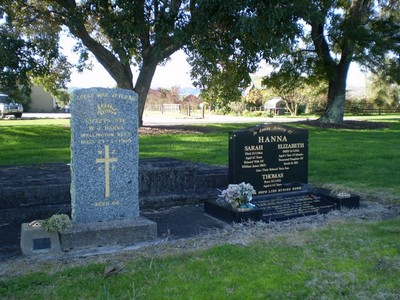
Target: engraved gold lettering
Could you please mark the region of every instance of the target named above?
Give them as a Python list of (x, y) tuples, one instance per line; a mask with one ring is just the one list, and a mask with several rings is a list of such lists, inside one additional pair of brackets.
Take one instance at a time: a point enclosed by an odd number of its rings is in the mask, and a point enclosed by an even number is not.
[(304, 148), (305, 144), (303, 143), (294, 143), (290, 144), (278, 144), (278, 149), (285, 149), (300, 148)]

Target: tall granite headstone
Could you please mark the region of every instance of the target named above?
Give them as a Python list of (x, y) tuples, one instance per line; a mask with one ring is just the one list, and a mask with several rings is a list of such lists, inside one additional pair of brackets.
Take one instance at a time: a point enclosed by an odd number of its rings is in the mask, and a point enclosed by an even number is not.
[(95, 88), (78, 90), (74, 93), (71, 105), (71, 185), (72, 215), (73, 221), (86, 223), (95, 221), (99, 222), (113, 220), (134, 218), (139, 216), (138, 183), (138, 159), (139, 147), (138, 142), (137, 95), (131, 91), (120, 89), (106, 89)]
[(71, 199), (73, 228), (68, 232), (61, 235), (62, 249), (84, 246), (94, 246), (116, 244), (130, 244), (136, 242), (156, 238), (156, 223), (139, 216), (138, 160), (139, 153), (138, 138), (138, 99), (136, 94), (132, 91), (121, 89), (91, 88), (78, 90), (73, 93), (71, 103)]

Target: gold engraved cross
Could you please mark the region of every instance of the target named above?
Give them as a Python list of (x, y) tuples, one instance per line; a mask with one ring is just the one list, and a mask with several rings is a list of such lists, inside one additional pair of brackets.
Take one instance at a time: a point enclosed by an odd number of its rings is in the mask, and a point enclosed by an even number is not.
[(105, 153), (104, 158), (100, 158), (96, 159), (96, 163), (104, 163), (105, 165), (105, 196), (106, 198), (110, 197), (110, 163), (117, 162), (118, 160), (118, 158), (110, 158), (109, 155), (109, 145), (104, 145)]

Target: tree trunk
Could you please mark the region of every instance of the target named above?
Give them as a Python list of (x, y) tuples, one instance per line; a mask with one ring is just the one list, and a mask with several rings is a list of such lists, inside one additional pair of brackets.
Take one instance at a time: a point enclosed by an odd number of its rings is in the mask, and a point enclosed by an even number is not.
[(325, 37), (324, 24), (323, 20), (311, 22), (311, 34), (316, 51), (323, 64), (326, 73), (329, 79), (327, 106), (323, 115), (321, 116), (320, 121), (328, 123), (342, 123), (343, 121), (346, 96), (346, 83), (349, 67), (353, 59), (355, 48), (355, 43), (352, 37), (354, 35), (349, 33), (357, 31), (358, 28), (363, 28), (371, 5), (374, 1), (357, 0), (352, 2), (348, 12), (344, 14), (346, 17), (344, 24), (351, 24), (351, 27), (343, 27), (344, 31), (340, 45), (341, 49), (341, 55), (340, 62), (337, 64), (331, 55), (330, 45)]
[(90, 38), (88, 35), (81, 34), (80, 36), (76, 34), (76, 36), (80, 37), (86, 47), (93, 53), (96, 58), (102, 65), (116, 82), (118, 88), (126, 89), (135, 91), (138, 95), (138, 118), (139, 126), (143, 126), (143, 116), (144, 108), (148, 92), (150, 88), (152, 79), (158, 64), (157, 60), (152, 57), (143, 59), (143, 62), (135, 87), (133, 85), (133, 78), (129, 63), (124, 63), (118, 60), (111, 52), (106, 49), (99, 43)]
[(337, 65), (336, 70), (336, 74), (335, 78), (329, 81), (328, 93), (327, 106), (323, 114), (319, 120), (325, 123), (335, 123), (339, 124), (343, 122), (346, 96), (346, 83), (348, 70), (350, 65), (350, 61), (346, 61), (342, 60), (340, 64)]
[(134, 90), (138, 95), (138, 108), (139, 126), (141, 127), (143, 124), (143, 116), (145, 105), (146, 99), (151, 85), (152, 79), (156, 70), (158, 64), (155, 59), (144, 59), (143, 64), (138, 77)]

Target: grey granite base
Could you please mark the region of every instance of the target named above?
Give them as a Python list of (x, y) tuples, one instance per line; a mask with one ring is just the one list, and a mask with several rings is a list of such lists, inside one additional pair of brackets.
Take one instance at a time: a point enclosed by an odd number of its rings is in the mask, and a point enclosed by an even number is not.
[(62, 250), (67, 250), (88, 247), (96, 247), (116, 245), (131, 245), (137, 243), (156, 239), (157, 235), (157, 223), (140, 216), (130, 220), (119, 220), (104, 222), (80, 223), (75, 223), (69, 231), (60, 235), (61, 246)]

